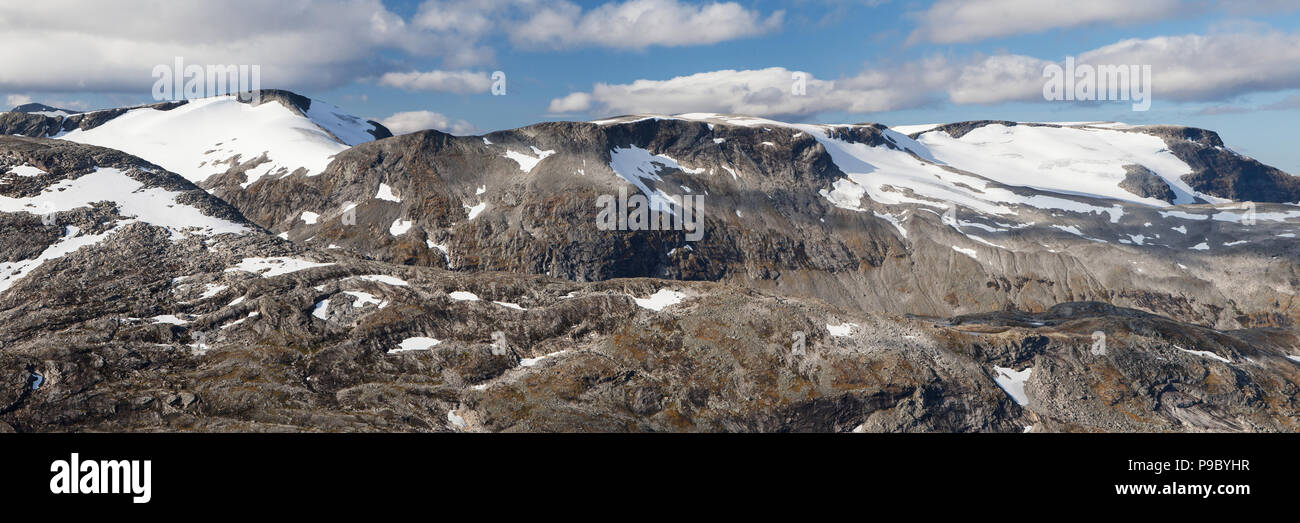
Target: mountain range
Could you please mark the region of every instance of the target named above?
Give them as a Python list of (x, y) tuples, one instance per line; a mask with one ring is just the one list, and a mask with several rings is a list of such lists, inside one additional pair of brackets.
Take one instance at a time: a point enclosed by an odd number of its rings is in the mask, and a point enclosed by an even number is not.
[[(430, 130), (395, 136), (381, 125), (295, 93), (267, 90), (256, 96), (225, 96), (82, 113), (30, 103), (0, 117), (0, 431), (186, 431), (1294, 431), (1300, 428), (1300, 309), (1296, 235), (1300, 230), (1300, 179), (1229, 149), (1214, 131), (1180, 126), (986, 121), (910, 126), (805, 124), (726, 114), (632, 115), (591, 122), (548, 122), (471, 137)], [(621, 193), (659, 201), (702, 195), (702, 237), (683, 230), (609, 230), (597, 227), (599, 198)]]

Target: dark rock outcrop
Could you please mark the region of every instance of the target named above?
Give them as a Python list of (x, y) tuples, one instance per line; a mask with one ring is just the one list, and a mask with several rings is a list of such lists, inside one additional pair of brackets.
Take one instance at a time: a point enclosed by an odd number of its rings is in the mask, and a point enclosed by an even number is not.
[(1176, 195), (1171, 187), (1161, 178), (1142, 165), (1133, 164), (1125, 166), (1126, 174), (1125, 178), (1118, 186), (1138, 196), (1146, 198), (1153, 198), (1170, 203), (1174, 202)]

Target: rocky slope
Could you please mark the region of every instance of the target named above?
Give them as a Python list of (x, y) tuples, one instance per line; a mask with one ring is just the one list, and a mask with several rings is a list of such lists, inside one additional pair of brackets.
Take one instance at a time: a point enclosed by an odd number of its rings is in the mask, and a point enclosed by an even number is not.
[[(1039, 311), (1063, 301), (1099, 300), (1223, 328), (1294, 325), (1297, 319), (1295, 237), (1300, 209), (1288, 203), (1242, 202), (1226, 198), (1247, 188), (1292, 183), (1289, 175), (1261, 171), (1207, 137), (1203, 148), (1181, 155), (1166, 144), (1179, 140), (1168, 128), (1032, 127), (1051, 134), (1021, 137), (1027, 144), (983, 165), (971, 156), (986, 144), (985, 129), (1001, 133), (1016, 126), (971, 123), (953, 138), (941, 129), (915, 133), (919, 141), (881, 126), (809, 126), (707, 115), (665, 118), (626, 118), (597, 123), (556, 122), (472, 138), (427, 131), (364, 144), (342, 153), (321, 175), (263, 178), (250, 185), (236, 172), (208, 181), (211, 189), (255, 222), (298, 242), (400, 264), (544, 274), (579, 281), (640, 277), (720, 281), (822, 299), (844, 308), (904, 314), (951, 315), (1011, 307)], [(685, 231), (614, 231), (598, 228), (599, 197), (621, 192), (703, 197), (703, 238), (690, 242)], [(1182, 161), (1196, 155), (1229, 164), (1237, 180), (1226, 193), (1200, 183), (1205, 164)], [(1062, 174), (1038, 175), (1034, 169), (1051, 161)], [(1054, 150), (1037, 145), (1046, 140), (1067, 144)], [(1092, 159), (1078, 158), (1079, 150), (1099, 150)], [(1023, 158), (1026, 151), (1037, 151), (1044, 158)]]
[[(1201, 184), (1205, 170), (1250, 164), (1204, 137), (1188, 152), (1158, 144), (1193, 131), (1105, 126), (1034, 126), (1005, 145), (990, 139), (1023, 126), (983, 122), (899, 132), (878, 125), (810, 126), (714, 115), (546, 123), (477, 137), (458, 137), (431, 131), (377, 140), (341, 151), (326, 168), (255, 177), (231, 168), (193, 182), (146, 157), (50, 138), (0, 137), (0, 350), (0, 430), (771, 431), (1296, 431), (1300, 353), (1295, 307), (1295, 205), (1256, 202), (1251, 210), (1219, 188), (1286, 184), (1269, 172), (1242, 166), (1227, 185)], [(626, 193), (704, 195), (703, 237), (691, 242), (688, 231), (610, 231), (595, 226), (598, 197)], [(1043, 147), (1000, 151), (997, 168), (971, 161), (969, 144), (988, 149), (1047, 139), (1056, 144), (1059, 165), (1079, 146), (1098, 151), (1081, 194), (1070, 194), (1047, 173), (1033, 186), (1022, 185), (1023, 162), (1044, 166)], [(1195, 165), (1186, 154), (1218, 159)]]

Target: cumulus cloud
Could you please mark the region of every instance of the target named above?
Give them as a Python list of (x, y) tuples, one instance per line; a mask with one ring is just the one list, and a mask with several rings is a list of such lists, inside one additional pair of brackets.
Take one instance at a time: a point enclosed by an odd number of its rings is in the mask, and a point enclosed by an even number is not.
[(379, 0), (318, 0), (294, 2), (268, 2), (257, 0), (231, 0), (223, 2), (158, 2), (150, 0), (95, 1), (45, 0), (38, 2), (0, 4), (0, 76), (0, 88), (23, 90), (149, 92), (154, 65), (173, 63), (174, 57), (183, 57), (187, 63), (203, 65), (236, 64), (260, 65), (263, 85), (328, 88), (348, 82), (359, 76), (386, 68), (376, 58), (381, 50), (396, 49), (410, 54), (433, 55), (440, 51), (436, 41), (420, 31), (412, 31), (402, 19), (385, 9)]
[(1300, 87), (1300, 34), (1268, 33), (1190, 35), (1127, 40), (1081, 54), (1079, 60), (1086, 63), (1105, 64), (1136, 64), (1152, 66), (1154, 96), (1183, 101), (1205, 101), (1220, 100), (1251, 92), (1270, 91)]
[(550, 102), (547, 112), (554, 114), (560, 114), (582, 112), (589, 110), (592, 105), (592, 97), (589, 93), (575, 92), (564, 97), (555, 99)]
[[(572, 3), (529, 0), (424, 1), (409, 21), (387, 9), (379, 0), (299, 0), (291, 2), (269, 2), (262, 0), (227, 0), (220, 2), (159, 2), (155, 0), (43, 0), (39, 2), (0, 2), (0, 89), (19, 92), (43, 91), (150, 92), (154, 65), (172, 64), (176, 56), (193, 65), (260, 65), (262, 86), (301, 89), (328, 89), (354, 81), (402, 71), (405, 60), (438, 60), (444, 69), (462, 69), (494, 62), (496, 41), (532, 47), (601, 46), (637, 50), (652, 45), (701, 45), (763, 33), (779, 27), (782, 12), (763, 14), (731, 2), (692, 6), (673, 0), (627, 0), (584, 9)], [(481, 82), (453, 73), (423, 79), (427, 83), (476, 92)]]
[(918, 26), (908, 37), (909, 44), (921, 41), (944, 44), (973, 42), (987, 39), (1096, 25), (1131, 25), (1172, 18), (1193, 16), (1210, 12), (1236, 16), (1251, 16), (1300, 10), (1300, 5), (1293, 0), (1241, 0), (1209, 2), (1202, 0), (1092, 0), (1085, 2), (1070, 0), (939, 0), (923, 11), (910, 13)]
[(381, 85), (415, 91), (430, 91), (451, 92), (460, 94), (481, 93), (489, 91), (492, 84), (490, 76), (486, 72), (463, 71), (449, 71), (435, 70), (424, 72), (392, 72), (386, 73), (380, 77), (377, 83)]
[(785, 12), (779, 10), (766, 14), (746, 8), (735, 2), (712, 2), (698, 6), (676, 0), (629, 0), (609, 2), (587, 9), (571, 1), (507, 0), (482, 0), (476, 1), (428, 0), (422, 4), (412, 22), (415, 26), (442, 34), (453, 35), (456, 41), (464, 42), (467, 55), (488, 55), (492, 52), (480, 43), (486, 37), (505, 34), (514, 45), (526, 48), (550, 48), (603, 47), (621, 49), (642, 49), (652, 46), (680, 46), (703, 45), (764, 34), (779, 29)]
[(378, 121), (386, 127), (395, 135), (399, 135), (427, 129), (434, 129), (452, 134), (461, 135), (474, 134), (479, 131), (475, 126), (464, 120), (454, 120), (440, 113), (422, 110), (418, 111), (399, 112)]
[[(1300, 33), (1253, 32), (1171, 36), (1126, 40), (1081, 53), (1076, 57), (1077, 63), (1092, 65), (1127, 65), (1150, 66), (1152, 71), (1151, 90), (1153, 99), (1183, 102), (1210, 102), (1228, 100), (1248, 93), (1276, 91), (1300, 87)], [(999, 55), (968, 65), (948, 90), (954, 103), (988, 103), (1041, 100), (1043, 81), (1042, 70), (1049, 61), (1021, 55)]]
[[(756, 70), (724, 70), (700, 73), (663, 80), (638, 80), (629, 84), (596, 84), (590, 93), (575, 93), (551, 101), (549, 109), (552, 113), (590, 110), (605, 114), (715, 112), (782, 117), (798, 117), (826, 111), (875, 112), (920, 105), (932, 95), (915, 86), (942, 78), (943, 60), (921, 62), (890, 71), (868, 71), (856, 77), (835, 81), (819, 79), (809, 74), (778, 67)], [(797, 94), (796, 84), (801, 84), (803, 94)]]
[(575, 4), (564, 2), (540, 9), (523, 22), (510, 29), (511, 41), (526, 46), (565, 48), (592, 45), (614, 48), (640, 49), (655, 45), (674, 46), (709, 44), (768, 33), (780, 27), (784, 12), (777, 11), (765, 17), (734, 2), (713, 3), (697, 6), (682, 3), (676, 0), (629, 0), (624, 2), (605, 4), (585, 12)]
[[(792, 95), (792, 71), (780, 67), (756, 70), (719, 70), (661, 80), (642, 79), (626, 84), (596, 83), (590, 92), (578, 92), (550, 101), (551, 113), (587, 112), (605, 115), (647, 113), (719, 112), (761, 116), (802, 118), (822, 112), (869, 113), (913, 108), (945, 101), (957, 104), (992, 104), (1015, 101), (1043, 101), (1044, 67), (1057, 61), (1015, 54), (990, 55), (974, 55), (961, 59), (936, 56), (896, 66), (869, 68), (852, 77), (830, 80), (806, 77), (807, 96)], [(1227, 100), (1249, 93), (1300, 88), (1300, 34), (1246, 33), (1177, 36), (1127, 40), (1078, 54), (1078, 64), (1152, 66), (1151, 96), (1155, 101), (1210, 102)]]

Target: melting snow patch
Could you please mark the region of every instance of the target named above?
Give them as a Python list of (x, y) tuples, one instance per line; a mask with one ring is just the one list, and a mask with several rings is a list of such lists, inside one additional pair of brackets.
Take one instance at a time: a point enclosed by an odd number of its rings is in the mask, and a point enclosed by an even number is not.
[(33, 177), (42, 175), (47, 173), (41, 169), (28, 165), (18, 165), (10, 168), (10, 173), (23, 177)]
[(238, 271), (244, 271), (258, 274), (263, 277), (272, 277), (313, 268), (334, 265), (333, 263), (321, 263), (285, 257), (252, 257), (243, 259), (237, 266), (226, 269), (227, 272)]
[(963, 248), (956, 246), (952, 246), (953, 250), (963, 254), (973, 259), (978, 260), (977, 256), (977, 252), (973, 249)]
[(687, 169), (671, 158), (663, 155), (655, 155), (646, 150), (639, 147), (632, 146), (627, 148), (615, 148), (610, 152), (611, 160), (609, 166), (617, 175), (635, 186), (648, 198), (651, 209), (675, 213), (669, 201), (663, 195), (661, 191), (652, 191), (646, 181), (661, 181), (660, 173), (666, 168), (676, 169), (693, 174), (702, 173), (703, 169)]
[(516, 162), (522, 171), (529, 174), (539, 162), (556, 152), (552, 150), (542, 151), (535, 147), (530, 147), (535, 156), (531, 156), (525, 153), (509, 150), (505, 153), (505, 157)]
[(166, 323), (176, 325), (183, 325), (191, 323), (174, 315), (159, 315), (149, 318), (155, 323)]
[(1016, 371), (1010, 368), (1004, 368), (995, 366), (995, 382), (1000, 387), (1017, 403), (1022, 406), (1027, 405), (1029, 401), (1025, 391), (1025, 384), (1031, 375), (1032, 367), (1028, 367), (1022, 371)]
[(441, 341), (430, 337), (411, 337), (403, 340), (397, 348), (391, 349), (387, 353), (398, 353), (412, 351), (431, 350), (431, 348), (441, 343)]
[(461, 301), (478, 301), (479, 297), (473, 293), (465, 291), (455, 291), (448, 294), (451, 299)]
[(549, 358), (568, 352), (567, 350), (562, 350), (534, 358), (525, 358), (520, 360), (520, 365), (524, 367), (530, 367), (534, 366), (543, 360)]
[(353, 304), (354, 307), (363, 307), (368, 304), (374, 304), (380, 309), (384, 308), (388, 305), (387, 301), (380, 300), (373, 295), (365, 292), (357, 291), (344, 291), (345, 294), (355, 297)]
[(384, 183), (381, 183), (375, 196), (376, 200), (377, 199), (395, 202), (401, 202), (400, 198), (394, 195), (390, 186)]
[(1189, 248), (1191, 250), (1209, 250), (1209, 246), (1206, 242), (1202, 242), (1198, 244)]
[(407, 220), (397, 219), (391, 224), (389, 231), (392, 236), (400, 236), (410, 230), (413, 225), (413, 220)]
[(486, 206), (486, 202), (481, 202), (473, 206), (463, 205), (466, 210), (467, 214), (467, 219), (471, 220), (478, 216), (481, 212), (485, 210)]
[(826, 327), (828, 331), (832, 336), (841, 337), (849, 337), (853, 329), (858, 327), (858, 325), (854, 323), (845, 323), (838, 325), (827, 324)]
[(309, 225), (317, 223), (319, 216), (318, 214), (313, 212), (307, 211), (303, 211), (300, 216), (301, 221)]
[(261, 316), (259, 312), (254, 311), (249, 313), (246, 317), (237, 320), (223, 325), (219, 328), (224, 329), (236, 326), (256, 317)]
[(517, 304), (513, 303), (497, 301), (493, 301), (493, 303), (501, 306), (514, 309), (523, 311), (527, 309)]
[(1190, 213), (1182, 211), (1160, 211), (1161, 216), (1167, 218), (1172, 217), (1187, 220), (1206, 220), (1210, 218), (1209, 216)]
[(450, 423), (454, 426), (458, 428), (465, 428), (467, 425), (466, 421), (460, 416), (456, 414), (454, 410), (449, 410), (447, 414), (447, 418)]
[(325, 299), (314, 304), (312, 312), (312, 316), (324, 320), (328, 320), (328, 309), (330, 301), (329, 299)]
[(1231, 361), (1210, 351), (1204, 351), (1190, 350), (1175, 346), (1178, 350), (1205, 358), (1212, 359), (1225, 363), (1231, 363)]
[(1287, 355), (1286, 358), (1295, 362), (1300, 363), (1300, 356), (1291, 355)]
[(200, 299), (205, 299), (210, 298), (219, 294), (228, 288), (228, 286), (222, 285), (209, 284), (205, 284), (205, 291), (200, 295)]
[(377, 275), (363, 275), (353, 277), (362, 280), (382, 283), (395, 286), (409, 286), (408, 282), (400, 278), (386, 275)]
[(637, 305), (643, 308), (660, 311), (669, 306), (679, 303), (687, 296), (683, 293), (667, 289), (661, 289), (647, 298), (634, 298)]

